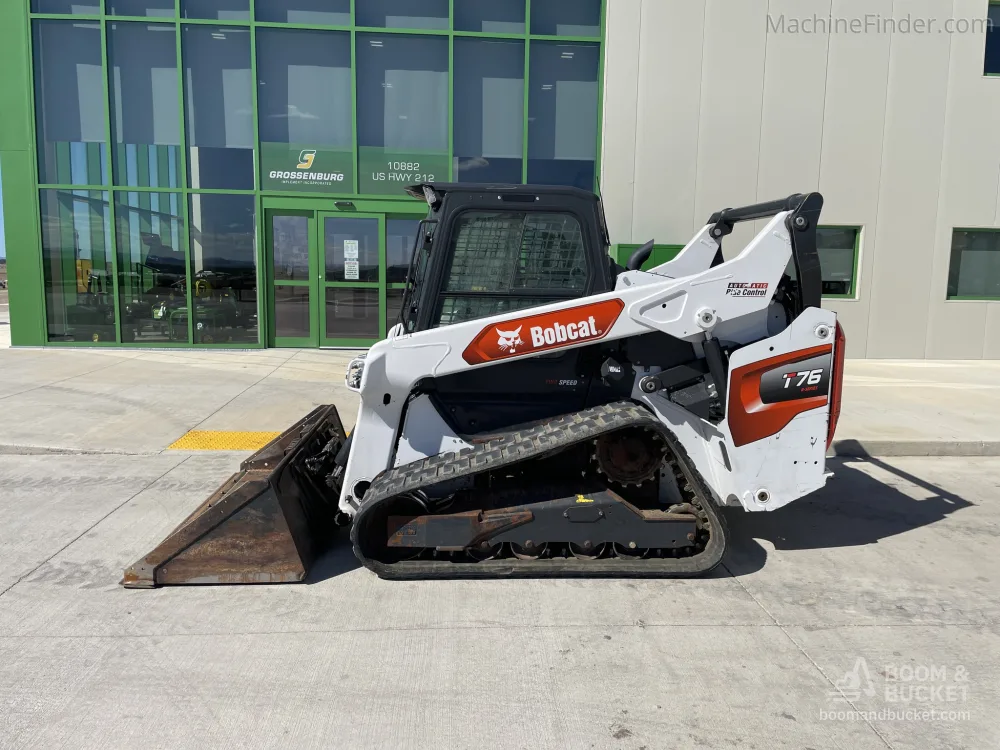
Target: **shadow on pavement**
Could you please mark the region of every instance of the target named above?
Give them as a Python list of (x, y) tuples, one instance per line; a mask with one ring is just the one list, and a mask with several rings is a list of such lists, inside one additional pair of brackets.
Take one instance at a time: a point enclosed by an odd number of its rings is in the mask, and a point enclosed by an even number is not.
[[(746, 575), (760, 570), (766, 562), (767, 552), (756, 539), (767, 540), (780, 550), (817, 549), (867, 545), (936, 522), (956, 511), (974, 505), (945, 488), (939, 487), (879, 459), (835, 458), (827, 460), (834, 475), (823, 489), (774, 512), (748, 513), (736, 508), (725, 509), (730, 535), (730, 544), (722, 565), (713, 575)], [(358, 569), (361, 565), (353, 553), (347, 529), (340, 529), (332, 541), (330, 549), (315, 563), (306, 580), (310, 585)], [(869, 464), (890, 473), (907, 483), (931, 493), (931, 497), (916, 499), (855, 467), (860, 464)]]
[[(777, 550), (817, 549), (869, 545), (889, 537), (932, 524), (957, 511), (973, 504), (945, 488), (939, 487), (879, 459), (828, 458), (828, 467), (835, 473), (825, 487), (812, 495), (773, 512), (748, 513), (734, 507), (725, 511), (730, 533), (730, 545), (722, 564), (734, 576), (745, 575), (761, 569), (766, 562), (767, 550), (754, 540), (763, 539), (771, 542)], [(915, 499), (891, 485), (881, 482), (855, 466), (867, 464), (890, 473), (902, 480), (931, 493), (931, 497)]]
[(333, 578), (361, 567), (360, 563), (353, 552), (349, 535), (349, 529), (338, 529), (330, 544), (330, 549), (316, 561), (306, 578), (304, 583), (311, 584), (318, 583), (328, 579)]

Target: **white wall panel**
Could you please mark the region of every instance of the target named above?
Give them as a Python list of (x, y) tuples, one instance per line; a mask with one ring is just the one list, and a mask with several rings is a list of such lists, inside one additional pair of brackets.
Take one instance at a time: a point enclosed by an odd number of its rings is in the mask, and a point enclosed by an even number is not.
[[(767, 24), (767, 0), (707, 0), (703, 62), (701, 69), (702, 81), (698, 151), (698, 171), (695, 188), (695, 216), (702, 221), (715, 211), (726, 207), (754, 203), (757, 199), (757, 179)], [(752, 227), (743, 224), (724, 243), (725, 255), (732, 258), (753, 236)]]
[(709, 216), (695, 215), (695, 186), (698, 180), (698, 146), (702, 82), (701, 74), (707, 0), (643, 0), (639, 74), (639, 100), (635, 162), (635, 206), (631, 241), (640, 243), (654, 238), (660, 244), (685, 244)]
[[(987, 304), (967, 301), (946, 301), (952, 233), (955, 227), (993, 227), (996, 216), (996, 199), (1000, 169), (1000, 90), (991, 79), (983, 76), (984, 33), (953, 35), (942, 175), (934, 259), (932, 268), (926, 357), (933, 358), (973, 359), (983, 357), (987, 325)], [(983, 5), (975, 0), (955, 0), (955, 18), (974, 18)]]
[[(923, 34), (895, 32), (891, 38), (888, 91), (877, 226), (877, 254), (872, 276), (867, 356), (877, 358), (924, 358), (928, 320), (928, 296), (930, 291), (943, 146), (951, 38), (948, 34)], [(893, 7), (894, 18), (936, 18), (941, 25), (953, 15), (951, 0), (908, 0)]]
[(608, 0), (606, 14), (606, 40), (605, 49), (601, 176), (600, 182), (606, 217), (612, 243), (631, 243), (631, 234), (634, 196), (633, 191), (638, 101), (637, 97), (640, 51), (640, 18), (643, 0)]

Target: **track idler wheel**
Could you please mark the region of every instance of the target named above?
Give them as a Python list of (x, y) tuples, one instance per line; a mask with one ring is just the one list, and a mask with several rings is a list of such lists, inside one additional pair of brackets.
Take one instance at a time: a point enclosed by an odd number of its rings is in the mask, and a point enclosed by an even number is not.
[(549, 546), (545, 542), (539, 545), (535, 544), (529, 539), (523, 546), (515, 543), (511, 543), (511, 549), (512, 553), (517, 559), (524, 560), (539, 560), (544, 554)]

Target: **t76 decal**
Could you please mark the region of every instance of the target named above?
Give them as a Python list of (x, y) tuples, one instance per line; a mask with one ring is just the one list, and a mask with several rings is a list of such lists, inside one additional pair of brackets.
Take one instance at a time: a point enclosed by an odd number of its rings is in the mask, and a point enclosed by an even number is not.
[(463, 352), (463, 358), (470, 364), (478, 364), (545, 351), (603, 338), (618, 319), (625, 304), (618, 298), (557, 311), (519, 318), (484, 327)]

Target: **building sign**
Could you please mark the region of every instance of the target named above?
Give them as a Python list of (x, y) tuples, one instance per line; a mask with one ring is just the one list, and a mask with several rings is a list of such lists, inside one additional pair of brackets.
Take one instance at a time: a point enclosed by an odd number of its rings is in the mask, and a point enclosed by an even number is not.
[(423, 182), (446, 182), (449, 178), (449, 156), (445, 153), (434, 153), (396, 152), (374, 147), (360, 147), (359, 152), (360, 194), (401, 194), (407, 186)]
[(354, 193), (353, 153), (350, 149), (342, 150), (317, 148), (296, 144), (265, 143), (261, 143), (261, 185), (263, 190), (336, 193)]

